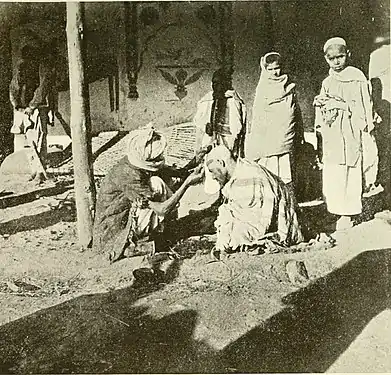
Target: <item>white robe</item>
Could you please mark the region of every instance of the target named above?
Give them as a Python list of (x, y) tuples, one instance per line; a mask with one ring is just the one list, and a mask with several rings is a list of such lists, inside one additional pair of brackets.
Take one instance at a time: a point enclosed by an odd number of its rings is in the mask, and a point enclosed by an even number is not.
[[(319, 107), (316, 112), (316, 126), (320, 126), (323, 140), (323, 192), (329, 212), (339, 215), (355, 215), (361, 213), (362, 207), (363, 157), (365, 161), (364, 165), (370, 164), (368, 153), (363, 151), (362, 135), (364, 131), (370, 132), (374, 129), (369, 85), (364, 75), (360, 70), (353, 67), (348, 67), (338, 74), (330, 69), (330, 75), (322, 82), (321, 94), (341, 98), (347, 106), (347, 111), (339, 112), (333, 123), (327, 125), (324, 120)], [(369, 137), (369, 133), (364, 136)]]

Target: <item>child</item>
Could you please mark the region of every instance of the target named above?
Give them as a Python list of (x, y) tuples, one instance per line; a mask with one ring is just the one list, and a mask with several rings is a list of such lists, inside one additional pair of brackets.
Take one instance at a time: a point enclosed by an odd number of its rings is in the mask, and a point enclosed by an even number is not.
[(292, 161), (295, 142), (302, 143), (304, 138), (300, 109), (297, 103), (295, 91), (295, 83), (290, 83), (287, 74), (281, 74), (281, 57), (279, 53), (275, 52), (271, 52), (263, 56), (260, 63), (261, 71), (260, 79), (257, 87), (254, 101), (252, 117), (251, 128), (248, 133), (245, 144), (246, 148), (246, 158), (257, 162), (281, 178), (284, 183), (288, 184), (292, 182)]
[(329, 76), (323, 81), (320, 95), (315, 98), (314, 104), (316, 108), (315, 128), (319, 129), (322, 135), (323, 163), (323, 192), (329, 212), (341, 216), (337, 222), (337, 231), (353, 227), (351, 216), (361, 214), (362, 206), (363, 154), (365, 159), (365, 165), (371, 164), (363, 151), (363, 133), (369, 134), (374, 128), (369, 84), (362, 71), (347, 64), (350, 53), (344, 39), (338, 37), (328, 40), (324, 46), (325, 59), (330, 67)]

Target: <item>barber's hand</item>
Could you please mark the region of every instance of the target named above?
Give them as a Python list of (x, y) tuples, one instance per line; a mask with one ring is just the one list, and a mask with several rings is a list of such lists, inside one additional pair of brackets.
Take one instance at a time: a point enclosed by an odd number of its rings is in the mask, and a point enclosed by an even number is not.
[(211, 151), (212, 147), (212, 145), (208, 145), (208, 146), (202, 148), (197, 151), (195, 157), (195, 161), (197, 164), (201, 163), (206, 154), (207, 154)]
[(195, 168), (193, 172), (189, 175), (185, 181), (186, 184), (190, 186), (198, 183), (201, 182), (204, 176), (204, 170), (203, 165), (200, 165), (196, 168)]
[(33, 114), (31, 113), (33, 113), (35, 109), (30, 107), (27, 107), (24, 111), (25, 114), (29, 116)]
[(149, 208), (155, 211), (155, 212), (159, 210), (158, 209), (159, 202), (148, 201), (147, 205), (148, 207)]

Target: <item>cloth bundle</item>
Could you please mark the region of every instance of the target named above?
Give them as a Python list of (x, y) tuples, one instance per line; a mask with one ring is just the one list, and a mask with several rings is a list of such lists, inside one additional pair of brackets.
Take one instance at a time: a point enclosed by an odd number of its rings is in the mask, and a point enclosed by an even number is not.
[(343, 99), (338, 97), (327, 94), (322, 94), (324, 95), (319, 95), (315, 97), (313, 106), (320, 108), (324, 122), (329, 127), (334, 123), (338, 116), (340, 110), (347, 108), (346, 104)]

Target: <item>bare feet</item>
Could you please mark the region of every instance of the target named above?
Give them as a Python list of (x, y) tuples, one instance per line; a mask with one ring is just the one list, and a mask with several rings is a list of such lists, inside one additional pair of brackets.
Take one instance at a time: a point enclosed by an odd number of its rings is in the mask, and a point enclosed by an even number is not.
[(336, 230), (339, 231), (345, 230), (349, 229), (353, 227), (353, 222), (351, 217), (349, 216), (341, 216), (340, 219), (338, 219), (336, 226)]

